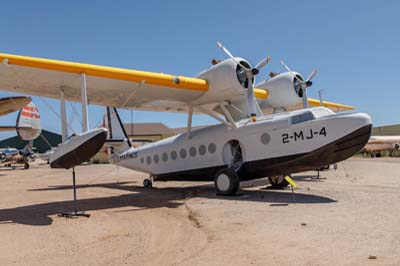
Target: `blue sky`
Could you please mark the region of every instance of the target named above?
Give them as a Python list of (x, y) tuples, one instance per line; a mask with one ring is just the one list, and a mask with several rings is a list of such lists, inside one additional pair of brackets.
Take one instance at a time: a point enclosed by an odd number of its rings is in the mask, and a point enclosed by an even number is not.
[[(216, 41), (220, 40), (236, 55), (246, 58), (255, 65), (263, 56), (270, 55), (273, 61), (266, 66), (258, 77), (258, 81), (265, 79), (270, 71), (285, 71), (279, 63), (282, 58), (292, 68), (306, 76), (315, 68), (319, 70), (308, 95), (316, 97), (318, 90), (324, 89), (324, 99), (356, 106), (358, 110), (369, 113), (376, 125), (400, 123), (398, 104), (400, 93), (397, 76), (398, 72), (400, 34), (399, 1), (264, 1), (91, 1), (39, 1), (8, 1), (2, 4), (0, 20), (0, 52), (58, 59), (166, 73), (194, 76), (209, 66), (212, 58), (226, 58), (221, 50), (217, 48)], [(172, 127), (184, 126), (187, 121), (185, 115), (133, 111), (133, 122), (162, 122)], [(43, 128), (60, 133), (60, 121), (40, 98), (33, 97), (41, 112)], [(90, 106), (90, 126), (99, 123), (104, 107)], [(16, 114), (0, 117), (0, 125), (15, 124)], [(205, 116), (196, 116), (195, 124), (206, 124), (215, 121)], [(122, 111), (123, 120), (130, 122), (130, 111)], [(58, 111), (58, 101), (46, 100)], [(81, 130), (75, 117), (73, 126), (76, 131)], [(2, 132), (0, 139), (16, 134)], [(12, 95), (0, 90), (0, 97)], [(79, 111), (79, 104), (74, 104)]]

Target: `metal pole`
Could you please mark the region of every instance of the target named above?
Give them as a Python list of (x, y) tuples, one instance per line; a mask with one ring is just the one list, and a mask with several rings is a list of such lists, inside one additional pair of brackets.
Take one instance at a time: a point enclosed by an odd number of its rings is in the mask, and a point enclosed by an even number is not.
[(74, 166), (72, 169), (73, 173), (72, 171), (73, 175), (73, 186), (74, 202), (74, 212), (76, 215), (77, 211), (77, 208), (76, 203), (77, 199), (76, 194), (76, 184), (75, 175), (75, 171)]
[(319, 90), (318, 92), (319, 96), (320, 106), (323, 106), (322, 91), (323, 90)]
[(87, 92), (86, 75), (83, 71), (83, 73), (81, 73), (81, 86), (82, 104), (82, 131), (84, 132), (88, 131), (89, 125), (88, 117), (87, 102)]
[(67, 139), (68, 132), (67, 131), (68, 129), (66, 112), (65, 99), (64, 91), (61, 87), (60, 94), (60, 107), (61, 121), (62, 143), (64, 143)]

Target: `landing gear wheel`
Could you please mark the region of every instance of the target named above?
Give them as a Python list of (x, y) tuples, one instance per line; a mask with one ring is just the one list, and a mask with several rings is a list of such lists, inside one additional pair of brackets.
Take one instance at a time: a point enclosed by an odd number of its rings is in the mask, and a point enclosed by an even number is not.
[(268, 178), (270, 183), (272, 187), (277, 188), (284, 188), (288, 186), (289, 186), (289, 184), (284, 177), (287, 175), (279, 175), (281, 176), (270, 177)]
[(217, 173), (214, 180), (215, 186), (216, 191), (217, 189), (217, 195), (221, 195), (225, 196), (234, 195), (238, 191), (240, 183), (239, 177), (235, 171), (229, 168), (224, 168), (217, 172)]
[(144, 179), (143, 184), (144, 187), (147, 188), (152, 188), (152, 181), (149, 179)]
[(30, 165), (27, 163), (24, 164), (24, 169), (29, 169)]

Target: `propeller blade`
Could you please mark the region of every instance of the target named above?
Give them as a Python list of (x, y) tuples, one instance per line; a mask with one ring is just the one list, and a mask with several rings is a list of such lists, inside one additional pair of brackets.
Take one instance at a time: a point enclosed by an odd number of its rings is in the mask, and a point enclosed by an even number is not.
[(317, 74), (317, 70), (315, 68), (310, 74), (306, 80), (307, 81), (309, 81)]
[(302, 97), (303, 103), (303, 108), (307, 108), (309, 107), (308, 104), (307, 89), (303, 89), (303, 99)]
[(254, 122), (256, 122), (256, 104), (254, 94), (254, 88), (250, 78), (247, 93), (248, 103), (249, 111), (251, 120)]
[(283, 60), (280, 61), (280, 62), (284, 67), (287, 71), (292, 72), (290, 68), (287, 66)]
[(244, 66), (237, 60), (236, 59), (229, 51), (228, 49), (223, 46), (221, 42), (218, 41), (217, 43), (218, 47), (222, 49), (231, 59), (239, 65), (246, 70), (248, 70), (250, 69)]
[(269, 63), (271, 59), (269, 55), (268, 57), (265, 58), (260, 61), (255, 67), (255, 68), (259, 70), (265, 66), (265, 65)]

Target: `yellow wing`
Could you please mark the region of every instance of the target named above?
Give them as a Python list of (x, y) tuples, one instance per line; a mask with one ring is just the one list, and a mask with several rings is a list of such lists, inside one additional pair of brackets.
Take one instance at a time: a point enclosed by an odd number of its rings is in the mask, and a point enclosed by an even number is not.
[[(208, 82), (203, 79), (127, 69), (95, 65), (32, 57), (7, 54), (0, 54), (0, 90), (15, 92), (58, 99), (62, 89), (66, 100), (75, 101), (81, 101), (81, 74), (86, 73), (88, 103), (93, 104), (144, 110), (177, 112), (186, 111), (189, 103), (197, 99), (208, 91), (209, 87)], [(328, 102), (323, 102), (330, 108), (340, 110), (352, 109), (352, 107)], [(259, 99), (265, 99), (269, 96), (267, 91), (255, 88), (255, 96)], [(319, 100), (309, 99), (310, 106), (319, 105)], [(212, 109), (216, 106), (210, 105), (207, 109)]]
[[(347, 105), (335, 103), (327, 101), (323, 101), (322, 104), (324, 106), (328, 108), (329, 108), (335, 112), (337, 112), (349, 110), (354, 110), (355, 108), (355, 107)], [(308, 98), (308, 104), (312, 107), (321, 106), (321, 104), (319, 100), (311, 98)]]
[[(326, 101), (323, 101), (323, 106), (328, 108), (335, 112), (339, 112), (349, 110), (353, 110), (356, 108), (352, 106)], [(256, 98), (259, 99), (267, 99), (268, 97), (268, 92), (262, 89), (259, 89), (255, 88), (254, 90)], [(308, 103), (310, 107), (322, 106), (321, 105), (320, 100), (312, 98), (308, 98)], [(288, 111), (295, 110), (297, 110), (303, 108), (303, 104), (300, 100), (299, 103), (291, 108), (287, 108)], [(262, 110), (265, 114), (269, 114), (273, 112), (273, 108), (263, 108), (263, 110)]]
[(6, 54), (0, 54), (0, 90), (15, 92), (58, 99), (60, 95), (60, 89), (64, 91), (66, 100), (81, 101), (81, 74), (86, 73), (88, 102), (92, 104), (139, 109), (148, 109), (158, 111), (178, 111), (182, 108), (186, 107), (186, 103), (198, 98), (208, 90), (208, 82), (201, 79), (157, 73), (110, 67), (31, 57)]

